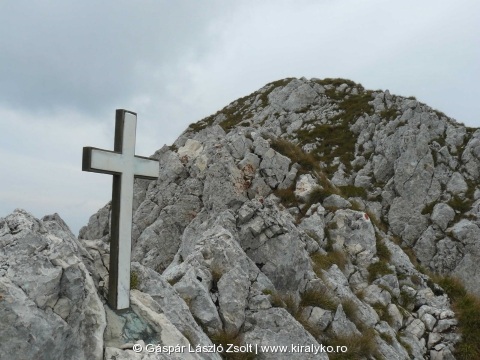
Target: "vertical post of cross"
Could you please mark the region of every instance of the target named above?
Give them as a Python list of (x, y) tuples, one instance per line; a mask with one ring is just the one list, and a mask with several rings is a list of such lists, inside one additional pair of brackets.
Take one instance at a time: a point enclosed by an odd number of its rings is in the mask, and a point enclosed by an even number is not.
[(83, 147), (83, 159), (82, 170), (86, 171), (113, 174), (111, 226), (109, 280), (108, 304), (115, 310), (125, 309), (129, 307), (132, 218), (134, 178), (157, 179), (159, 170), (158, 161), (148, 158), (135, 155), (136, 123), (136, 114), (126, 110), (116, 110), (114, 152), (90, 147)]

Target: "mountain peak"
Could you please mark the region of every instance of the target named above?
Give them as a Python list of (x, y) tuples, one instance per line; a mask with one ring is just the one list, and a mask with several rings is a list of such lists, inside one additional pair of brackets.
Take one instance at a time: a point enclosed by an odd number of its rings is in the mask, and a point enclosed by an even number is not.
[[(160, 169), (157, 181), (137, 180), (134, 186), (132, 245), (132, 311), (121, 315), (97, 306), (95, 311), (106, 320), (94, 327), (98, 332), (106, 325), (104, 344), (99, 336), (95, 338), (96, 357), (104, 345), (106, 358), (127, 358), (125, 339), (144, 346), (144, 341), (162, 341), (163, 346), (176, 344), (258, 346), (259, 350), (271, 346), (311, 346), (346, 346), (345, 354), (302, 352), (300, 359), (372, 358), (479, 358), (479, 304), (480, 240), (480, 131), (462, 125), (413, 98), (392, 95), (389, 91), (370, 91), (348, 79), (288, 79), (273, 82), (253, 93), (235, 101), (213, 115), (189, 126), (171, 146), (164, 146), (155, 153)], [(83, 308), (88, 298), (103, 302), (108, 280), (110, 204), (105, 205), (80, 232), (79, 240), (73, 238), (58, 216), (47, 217), (40, 222), (21, 212), (0, 220), (0, 244), (14, 270), (0, 268), (0, 278), (15, 295), (7, 304), (17, 304), (27, 296), (65, 317), (70, 332), (78, 329), (77, 317), (68, 317), (72, 309)], [(32, 293), (19, 291), (23, 277), (34, 283), (45, 283), (50, 292), (47, 305), (37, 285)], [(69, 274), (73, 264), (83, 271), (89, 297), (75, 290), (76, 278)], [(18, 244), (42, 256), (15, 256), (10, 250)], [(48, 267), (49, 272), (13, 278), (34, 266)], [(25, 217), (38, 226), (16, 232)], [(55, 253), (60, 237), (67, 237), (70, 245)], [(204, 354), (192, 358), (220, 359), (220, 353)], [(48, 321), (51, 310), (39, 306), (39, 314)], [(36, 250), (29, 247), (32, 235), (43, 246)], [(261, 358), (278, 358), (278, 354), (262, 351)], [(67, 300), (57, 292), (62, 283), (62, 294), (72, 294)], [(57, 319), (48, 328), (54, 333)], [(89, 342), (91, 338), (83, 336), (78, 341)], [(250, 359), (254, 354), (241, 354)]]

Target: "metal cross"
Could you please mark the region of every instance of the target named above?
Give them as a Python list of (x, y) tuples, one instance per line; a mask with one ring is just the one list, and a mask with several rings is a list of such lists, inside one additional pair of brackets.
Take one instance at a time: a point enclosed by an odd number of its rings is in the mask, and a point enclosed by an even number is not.
[(158, 161), (148, 158), (135, 155), (136, 121), (136, 113), (125, 110), (116, 110), (116, 124), (115, 129), (114, 152), (91, 147), (84, 147), (82, 169), (84, 171), (112, 174), (113, 178), (110, 253), (109, 282), (108, 303), (114, 309), (119, 310), (129, 308), (130, 282), (131, 241), (132, 225), (133, 191), (134, 178), (157, 179), (159, 172), (159, 165)]

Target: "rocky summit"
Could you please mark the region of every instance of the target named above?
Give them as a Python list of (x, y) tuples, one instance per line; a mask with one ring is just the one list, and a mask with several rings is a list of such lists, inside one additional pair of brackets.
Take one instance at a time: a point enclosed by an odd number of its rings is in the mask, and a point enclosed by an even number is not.
[(109, 256), (110, 203), (97, 212), (76, 238), (57, 214), (38, 219), (20, 209), (0, 220), (0, 359), (21, 359), (427, 359), (480, 359), (480, 188), (480, 130), (469, 128), (411, 97), (395, 96), (386, 91), (370, 91), (347, 79), (288, 79), (273, 82), (189, 127), (171, 146), (164, 146), (151, 156), (161, 162), (158, 181), (135, 181), (131, 284), (131, 307), (126, 311), (112, 311), (106, 304)]

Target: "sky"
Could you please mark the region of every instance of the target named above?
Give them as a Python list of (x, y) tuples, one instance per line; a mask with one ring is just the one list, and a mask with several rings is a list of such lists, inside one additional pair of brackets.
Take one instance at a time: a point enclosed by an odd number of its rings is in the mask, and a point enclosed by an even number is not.
[(0, 0), (0, 217), (5, 217), (16, 208), (23, 208), (39, 218), (57, 211), (76, 235), (88, 218), (111, 199), (111, 175), (81, 172), (82, 147), (89, 146), (113, 150), (114, 118), (117, 107), (138, 113), (136, 155), (149, 156), (165, 144), (170, 145), (190, 124), (214, 113), (236, 99), (257, 90), (269, 82), (288, 77), (324, 78), (340, 77), (350, 79), (369, 89), (389, 89), (392, 94), (412, 96), (468, 126), (480, 127), (479, 85), (480, 77), (480, 2), (471, 0), (444, 1), (440, 0), (404, 1), (366, 0), (245, 0), (241, 1), (211, 0), (139, 0), (135, 1), (47, 0), (35, 2), (24, 0)]

